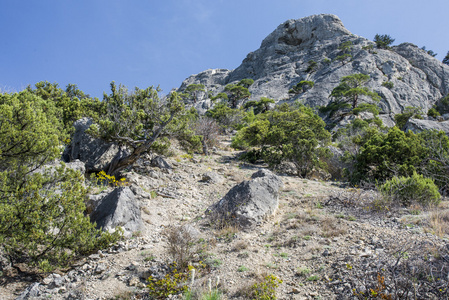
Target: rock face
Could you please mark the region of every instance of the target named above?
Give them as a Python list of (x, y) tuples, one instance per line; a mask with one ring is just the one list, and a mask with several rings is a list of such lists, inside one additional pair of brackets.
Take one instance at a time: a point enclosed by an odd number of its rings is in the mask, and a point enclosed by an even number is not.
[(77, 159), (85, 163), (86, 172), (98, 172), (105, 169), (115, 156), (125, 152), (127, 150), (112, 143), (106, 143), (98, 139), (93, 138), (85, 132), (94, 122), (88, 118), (83, 118), (74, 122), (75, 131), (70, 144), (66, 148), (63, 155), (63, 160), (67, 162), (73, 161)]
[(449, 134), (449, 121), (442, 121), (442, 122), (430, 120), (410, 119), (409, 119), (405, 126), (404, 131), (408, 131), (409, 130), (414, 132), (417, 133), (422, 131), (434, 129), (434, 130), (443, 131), (447, 134)]
[[(331, 91), (338, 85), (342, 77), (358, 73), (368, 74), (371, 78), (367, 85), (383, 98), (379, 104), (382, 109), (381, 118), (389, 122), (391, 114), (401, 113), (406, 106), (420, 107), (425, 113), (438, 100), (449, 93), (449, 67), (413, 44), (407, 43), (396, 46), (389, 50), (377, 49), (375, 43), (365, 38), (353, 34), (346, 29), (340, 19), (335, 15), (321, 14), (295, 20), (286, 21), (264, 39), (259, 49), (248, 54), (239, 67), (234, 70), (208, 70), (188, 78), (183, 82), (179, 90), (183, 90), (191, 83), (202, 83), (214, 95), (223, 91), (226, 84), (233, 83), (245, 78), (252, 78), (255, 82), (249, 89), (252, 94), (250, 99), (257, 100), (262, 97), (268, 97), (282, 102), (300, 99), (304, 103), (313, 107), (329, 104)], [(315, 86), (295, 96), (288, 93), (291, 88), (302, 80), (314, 81)], [(346, 52), (340, 47), (344, 42), (353, 43)], [(339, 60), (344, 53), (352, 56), (346, 60)], [(308, 64), (313, 60), (316, 65), (311, 71)], [(386, 87), (385, 82), (391, 82), (394, 86)], [(203, 93), (203, 102), (206, 101), (207, 93)], [(200, 100), (196, 105), (202, 105)]]
[(102, 228), (105, 230), (110, 230), (120, 225), (125, 231), (125, 235), (129, 235), (134, 232), (140, 230), (143, 226), (140, 209), (140, 204), (129, 187), (120, 187), (115, 189), (101, 200), (96, 206), (91, 215), (91, 221), (96, 222), (97, 228)]
[(233, 187), (220, 201), (208, 208), (207, 213), (214, 217), (227, 220), (234, 222), (242, 228), (247, 230), (252, 229), (261, 221), (268, 216), (274, 214), (279, 204), (278, 200), (279, 192), (283, 185), (282, 181), (278, 176), (267, 170), (260, 170), (252, 175), (252, 179), (241, 183)]

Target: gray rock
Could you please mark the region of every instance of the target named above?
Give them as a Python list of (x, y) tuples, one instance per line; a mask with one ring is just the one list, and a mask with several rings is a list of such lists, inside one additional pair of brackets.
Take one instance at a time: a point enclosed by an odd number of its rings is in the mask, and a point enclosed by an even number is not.
[(218, 183), (222, 183), (224, 180), (224, 178), (218, 174), (214, 172), (210, 171), (203, 174), (202, 175), (202, 181), (205, 182), (216, 184)]
[(160, 168), (161, 169), (172, 169), (172, 167), (164, 158), (160, 156), (157, 156), (151, 160), (151, 166)]
[(88, 195), (88, 200), (86, 204), (86, 213), (90, 215), (98, 206), (100, 204), (102, 199), (106, 196), (107, 196), (110, 191), (105, 191), (95, 195)]
[(214, 217), (228, 220), (234, 222), (243, 229), (248, 230), (253, 229), (256, 225), (267, 217), (274, 214), (279, 205), (279, 192), (283, 185), (282, 181), (278, 176), (267, 170), (260, 170), (252, 175), (252, 179), (241, 183), (235, 186), (218, 202), (208, 208), (207, 213)]
[(61, 287), (63, 284), (65, 280), (61, 275), (55, 273), (54, 275), (53, 273), (53, 285), (56, 287)]
[[(425, 114), (435, 102), (449, 93), (449, 67), (416, 46), (408, 43), (393, 47), (389, 50), (376, 49), (374, 42), (353, 34), (346, 29), (336, 15), (322, 14), (296, 20), (289, 20), (280, 25), (264, 39), (259, 49), (249, 53), (240, 66), (234, 70), (209, 70), (190, 77), (183, 82), (179, 90), (183, 91), (190, 83), (202, 83), (214, 95), (223, 91), (226, 84), (235, 83), (244, 78), (252, 78), (255, 82), (249, 89), (252, 94), (249, 100), (257, 100), (263, 97), (273, 98), (278, 102), (290, 102), (299, 99), (304, 103), (313, 107), (327, 105), (331, 100), (329, 96), (331, 92), (339, 83), (342, 77), (358, 73), (369, 74), (371, 78), (367, 86), (378, 93), (383, 98), (379, 104), (382, 110), (380, 116), (387, 126), (392, 126), (391, 114), (401, 113), (406, 106), (420, 107)], [(309, 80), (315, 83), (314, 87), (297, 95), (288, 94), (288, 90), (302, 80)], [(343, 53), (338, 47), (344, 42), (352, 42), (351, 60), (345, 63), (335, 59)], [(311, 72), (307, 70), (310, 60), (317, 63), (315, 70)], [(390, 89), (381, 85), (388, 81), (394, 84)], [(206, 92), (203, 99), (196, 104), (197, 106), (208, 98)], [(359, 103), (370, 100), (361, 96)]]
[(28, 287), (27, 286), (26, 290), (21, 293), (20, 296), (15, 299), (16, 300), (22, 300), (31, 299), (39, 296), (40, 291), (39, 289), (40, 283), (35, 282)]
[(127, 152), (126, 148), (117, 146), (116, 144), (111, 143), (107, 143), (101, 140), (92, 137), (85, 132), (94, 122), (88, 118), (83, 118), (74, 122), (75, 131), (70, 144), (66, 148), (63, 154), (63, 160), (67, 162), (73, 161), (77, 159), (85, 163), (86, 172), (97, 172), (105, 169), (115, 156), (124, 156)]
[(139, 186), (135, 184), (132, 184), (130, 187), (130, 188), (135, 195), (140, 198), (151, 199), (151, 194), (147, 192), (146, 192)]
[(342, 150), (334, 146), (328, 146), (327, 148), (331, 151), (332, 155), (330, 158), (324, 160), (327, 164), (327, 169), (333, 179), (342, 179), (344, 174), (342, 172), (343, 169), (348, 167), (348, 164), (344, 163), (342, 160), (344, 154)]
[(98, 228), (102, 228), (105, 230), (112, 230), (118, 226), (122, 227), (125, 231), (125, 235), (131, 235), (132, 233), (141, 229), (143, 225), (140, 209), (140, 204), (129, 187), (120, 187), (115, 189), (101, 200), (91, 215), (91, 221), (96, 223)]
[(104, 263), (100, 263), (96, 266), (95, 271), (95, 273), (98, 274), (100, 274), (107, 270), (107, 265)]
[(135, 276), (133, 276), (129, 279), (128, 284), (130, 286), (136, 286), (140, 285), (141, 282), (140, 281), (139, 277)]
[(431, 120), (426, 120), (416, 119), (410, 118), (412, 119), (409, 119), (404, 128), (405, 131), (412, 131), (415, 133), (421, 132), (427, 130), (435, 130), (439, 131), (441, 130), (445, 132), (447, 134), (449, 134), (449, 121), (444, 121), (440, 122)]
[(71, 169), (75, 171), (79, 171), (81, 175), (85, 176), (84, 175), (86, 170), (85, 168), (85, 164), (79, 160), (78, 159), (72, 162), (64, 163), (63, 162), (62, 164), (60, 160), (56, 160), (49, 163), (33, 171), (32, 173), (39, 173), (43, 174), (44, 173), (49, 173), (53, 175), (55, 174), (57, 168), (61, 168), (63, 163), (65, 167), (67, 169)]

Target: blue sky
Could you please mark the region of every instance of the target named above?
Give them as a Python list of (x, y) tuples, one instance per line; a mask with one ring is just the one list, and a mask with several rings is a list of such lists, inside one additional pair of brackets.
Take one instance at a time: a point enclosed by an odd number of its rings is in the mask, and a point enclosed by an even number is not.
[(396, 39), (395, 44), (410, 42), (438, 53), (437, 59), (441, 60), (449, 50), (449, 0), (414, 1), (410, 0), (275, 0), (226, 0), (50, 0), (34, 1), (0, 0), (0, 24), (1, 32), (0, 55), (0, 91), (20, 91), (28, 85), (45, 80), (59, 83), (63, 88), (69, 83), (74, 83), (86, 93), (101, 98), (104, 91), (109, 92), (109, 83), (114, 80), (131, 88), (137, 86), (141, 88), (160, 85), (166, 94), (172, 88), (177, 88), (186, 77), (210, 68), (235, 69), (249, 52), (258, 49), (262, 40), (280, 24), (289, 19), (297, 19), (314, 14), (329, 13), (337, 15), (351, 32), (372, 40), (375, 34), (388, 34)]

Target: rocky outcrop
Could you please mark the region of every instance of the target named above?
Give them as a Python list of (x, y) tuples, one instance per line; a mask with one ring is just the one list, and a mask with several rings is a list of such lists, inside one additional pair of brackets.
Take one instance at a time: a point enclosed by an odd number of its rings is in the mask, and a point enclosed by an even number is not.
[(96, 223), (97, 228), (101, 228), (104, 230), (113, 230), (118, 226), (122, 227), (128, 236), (132, 233), (140, 230), (143, 225), (140, 209), (140, 204), (129, 187), (120, 187), (115, 189), (104, 197), (94, 206), (94, 210), (91, 215), (91, 221)]
[[(204, 84), (207, 90), (215, 94), (222, 92), (226, 84), (233, 83), (245, 78), (252, 78), (255, 82), (249, 89), (252, 94), (251, 99), (257, 100), (262, 97), (272, 98), (279, 102), (289, 102), (299, 99), (304, 103), (313, 107), (329, 104), (331, 91), (338, 85), (342, 77), (358, 73), (368, 74), (371, 78), (367, 86), (378, 93), (382, 98), (380, 103), (382, 120), (390, 124), (392, 120), (391, 114), (401, 113), (406, 106), (420, 107), (425, 113), (435, 102), (449, 93), (449, 66), (445, 65), (413, 44), (405, 43), (388, 50), (377, 49), (373, 41), (353, 34), (346, 29), (340, 19), (335, 15), (323, 14), (295, 20), (286, 21), (264, 39), (259, 49), (248, 54), (239, 67), (234, 70), (210, 70), (191, 76), (183, 82), (179, 90), (185, 89), (189, 84), (196, 83)], [(288, 94), (289, 89), (303, 80), (313, 81), (315, 86), (297, 95)], [(351, 57), (345, 60), (340, 60), (344, 52), (340, 46), (345, 42), (352, 44), (346, 51)], [(309, 62), (317, 63), (310, 69)], [(208, 93), (204, 93), (204, 102)], [(200, 100), (196, 105), (202, 105)]]
[(73, 161), (77, 159), (85, 163), (85, 171), (89, 173), (94, 172), (98, 172), (105, 169), (115, 156), (126, 152), (126, 149), (118, 146), (112, 143), (107, 143), (99, 139), (94, 138), (85, 132), (94, 122), (88, 118), (83, 118), (74, 122), (75, 132), (70, 143), (66, 148), (63, 154), (63, 160), (67, 162)]
[(415, 133), (421, 132), (427, 130), (432, 130), (443, 131), (447, 134), (449, 135), (449, 121), (445, 121), (439, 122), (440, 121), (426, 120), (416, 119), (410, 118), (404, 127), (404, 131), (412, 131)]
[(267, 217), (275, 213), (278, 206), (279, 192), (283, 185), (282, 180), (270, 171), (266, 170), (260, 170), (252, 175), (251, 180), (243, 182), (235, 186), (218, 202), (208, 208), (207, 213), (214, 218), (229, 221), (234, 223), (243, 229), (247, 230), (252, 229), (259, 223)]

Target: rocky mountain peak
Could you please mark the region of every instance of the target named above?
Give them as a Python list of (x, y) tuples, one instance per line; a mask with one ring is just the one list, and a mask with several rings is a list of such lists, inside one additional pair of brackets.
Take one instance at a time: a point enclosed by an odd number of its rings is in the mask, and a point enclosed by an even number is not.
[(304, 18), (295, 20), (291, 19), (281, 24), (269, 35), (264, 39), (261, 45), (261, 48), (268, 48), (273, 47), (278, 51), (296, 50), (300, 48), (308, 47), (315, 42), (329, 39), (344, 35), (352, 35), (344, 26), (341, 20), (337, 16), (329, 14), (321, 14), (319, 15), (314, 15)]
[[(191, 76), (184, 81), (179, 90), (183, 91), (189, 84), (197, 83), (204, 84), (209, 93), (204, 93), (204, 99), (195, 104), (199, 111), (205, 111), (210, 105), (207, 99), (208, 95), (215, 95), (224, 91), (224, 87), (230, 83), (236, 83), (242, 79), (249, 78), (254, 79), (254, 84), (250, 86), (251, 100), (258, 100), (262, 97), (272, 98), (277, 102), (292, 102), (298, 100), (313, 107), (326, 105), (332, 100), (329, 96), (332, 90), (339, 84), (342, 77), (360, 73), (371, 76), (366, 86), (380, 95), (381, 99), (378, 105), (381, 111), (381, 117), (386, 124), (393, 125), (393, 115), (401, 112), (408, 106), (419, 107), (424, 115), (437, 101), (449, 94), (449, 67), (412, 43), (406, 43), (387, 49), (378, 49), (373, 41), (353, 34), (344, 27), (342, 22), (337, 16), (328, 14), (319, 14), (295, 20), (289, 20), (281, 24), (262, 41), (260, 48), (248, 54), (239, 67), (234, 70), (210, 70)], [(302, 81), (314, 81), (314, 87), (295, 94), (288, 93), (291, 88)]]

